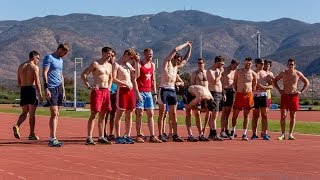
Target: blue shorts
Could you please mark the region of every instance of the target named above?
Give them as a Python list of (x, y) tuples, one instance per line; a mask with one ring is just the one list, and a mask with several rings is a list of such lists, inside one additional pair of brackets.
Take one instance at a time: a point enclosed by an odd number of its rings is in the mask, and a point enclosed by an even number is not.
[(159, 90), (159, 94), (158, 103), (161, 104), (168, 104), (169, 106), (174, 105), (178, 104), (177, 103), (177, 97), (175, 89), (169, 89), (160, 87)]
[(61, 106), (63, 103), (63, 90), (62, 85), (59, 85), (59, 86), (52, 88), (48, 88), (51, 93), (51, 99), (47, 100), (49, 106)]
[(140, 100), (142, 101), (136, 101), (136, 109), (154, 109), (154, 104), (153, 97), (151, 92), (139, 92), (140, 95), (142, 99)]

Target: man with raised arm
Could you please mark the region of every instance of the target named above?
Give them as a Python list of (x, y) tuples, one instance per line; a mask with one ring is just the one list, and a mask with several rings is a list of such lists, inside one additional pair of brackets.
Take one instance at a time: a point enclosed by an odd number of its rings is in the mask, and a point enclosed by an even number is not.
[(20, 105), (22, 109), (22, 113), (20, 115), (16, 125), (13, 128), (14, 135), (17, 139), (21, 139), (19, 126), (24, 122), (27, 116), (29, 112), (29, 117), (30, 133), (28, 137), (29, 140), (37, 140), (40, 138), (35, 135), (35, 114), (38, 103), (38, 101), (42, 102), (42, 94), (40, 81), (39, 76), (39, 69), (38, 65), (40, 58), (39, 52), (34, 51), (29, 52), (29, 61), (25, 62), (20, 65), (17, 72), (18, 84), (20, 88)]
[[(288, 68), (287, 70), (281, 72), (277, 75), (273, 81), (275, 88), (280, 92), (281, 96), (281, 102), (280, 106), (281, 112), (281, 118), (280, 122), (281, 128), (281, 136), (277, 138), (279, 139), (277, 140), (284, 140), (285, 138), (285, 121), (288, 111), (290, 112), (290, 124), (289, 135), (288, 139), (291, 140), (295, 140), (295, 137), (293, 136), (293, 132), (295, 125), (296, 111), (299, 110), (299, 95), (306, 91), (309, 85), (309, 82), (307, 78), (299, 71), (295, 69), (296, 65), (295, 60), (293, 59), (289, 59), (287, 64)], [(304, 84), (301, 90), (298, 90), (298, 81), (301, 80)], [(278, 84), (278, 81), (282, 79), (283, 81), (283, 88), (281, 89)]]
[[(164, 61), (162, 67), (161, 80), (159, 88), (159, 95), (158, 99), (159, 107), (158, 128), (159, 132), (159, 139), (163, 142), (167, 142), (167, 139), (163, 136), (162, 131), (163, 118), (165, 109), (166, 102), (169, 106), (169, 119), (172, 123), (173, 133), (173, 142), (183, 142), (183, 139), (180, 138), (177, 133), (177, 116), (176, 112), (177, 104), (177, 98), (175, 88), (175, 84), (177, 77), (178, 68), (184, 66), (190, 57), (192, 46), (192, 41), (187, 41), (187, 42), (174, 48)], [(183, 59), (177, 52), (181, 50), (186, 47), (190, 47), (187, 52)]]
[(252, 120), (252, 134), (253, 132), (251, 139), (253, 140), (259, 138), (257, 135), (257, 129), (258, 121), (261, 115), (262, 132), (261, 132), (263, 140), (270, 140), (270, 138), (267, 133), (268, 126), (267, 111), (268, 103), (267, 90), (271, 90), (273, 88), (272, 83), (272, 79), (263, 68), (264, 66), (264, 61), (260, 58), (256, 58), (255, 61), (256, 70), (255, 71), (257, 75), (257, 84), (256, 89), (253, 93), (254, 97), (254, 106)]
[(207, 76), (209, 85), (208, 87), (214, 99), (216, 106), (212, 113), (210, 117), (209, 124), (210, 129), (209, 138), (213, 140), (220, 141), (224, 140), (223, 139), (217, 135), (216, 124), (216, 120), (218, 116), (220, 108), (220, 101), (221, 103), (223, 97), (222, 92), (222, 86), (221, 79), (223, 71), (224, 59), (222, 56), (216, 56), (215, 59), (214, 63), (207, 71)]
[(147, 114), (148, 125), (150, 134), (149, 142), (154, 143), (161, 143), (162, 141), (155, 137), (154, 132), (154, 119), (153, 117), (154, 113), (153, 108), (154, 110), (154, 103), (157, 99), (156, 81), (155, 74), (155, 65), (152, 61), (153, 55), (153, 51), (150, 47), (144, 50), (144, 60), (140, 62), (136, 63), (135, 70), (136, 68), (136, 82), (137, 80), (136, 96), (138, 97), (136, 103), (136, 125), (137, 135), (136, 142), (144, 143), (144, 137), (141, 132), (141, 124), (143, 112), (145, 110)]
[(228, 138), (230, 137), (230, 133), (228, 128), (229, 126), (229, 118), (232, 108), (234, 102), (235, 92), (233, 84), (235, 71), (239, 64), (240, 64), (239, 60), (237, 60), (233, 59), (230, 64), (230, 65), (224, 68), (221, 79), (223, 90), (222, 110), (221, 119), (221, 128), (220, 137), (223, 138)]
[[(136, 72), (132, 64), (133, 59), (137, 64), (140, 60), (140, 58), (137, 54), (134, 49), (130, 48), (125, 50), (123, 56), (119, 60), (113, 64), (113, 81), (118, 85), (117, 96), (117, 107), (115, 119), (115, 130), (116, 134), (115, 143), (118, 144), (132, 144), (135, 142), (130, 138), (131, 133), (132, 119), (132, 113), (135, 109), (136, 104), (134, 91), (133, 86), (137, 85), (135, 81), (136, 77)], [(123, 137), (120, 136), (120, 131), (121, 119), (125, 112), (125, 133)]]
[[(191, 78), (191, 85), (199, 85), (203, 86), (208, 89), (208, 85), (207, 74), (206, 75), (207, 70), (205, 68), (205, 59), (201, 57), (202, 58), (198, 58), (197, 62), (198, 66), (198, 69), (192, 73)], [(201, 141), (208, 141), (209, 139), (205, 137), (205, 128), (202, 132), (201, 112), (199, 109), (194, 109), (193, 107), (192, 111), (195, 117), (196, 123), (196, 125), (198, 129), (199, 135), (198, 140)], [(189, 134), (188, 141), (193, 141), (197, 140), (193, 137), (191, 129), (191, 123), (189, 128), (188, 124), (190, 120), (191, 122), (191, 110), (190, 112), (186, 111), (186, 122), (188, 133)], [(205, 120), (206, 121), (208, 121), (208, 118), (210, 118), (211, 111), (206, 111)]]
[[(86, 140), (86, 145), (96, 145), (92, 137), (93, 133), (94, 125), (97, 114), (98, 114), (98, 124), (99, 134), (98, 143), (103, 144), (111, 144), (111, 142), (106, 139), (108, 137), (104, 137), (105, 120), (105, 116), (106, 112), (111, 110), (110, 90), (112, 81), (112, 65), (108, 62), (115, 56), (113, 48), (107, 47), (102, 47), (102, 57), (98, 60), (93, 62), (85, 69), (81, 75), (84, 84), (90, 91), (91, 89), (90, 102), (91, 113), (87, 125), (87, 134), (88, 136)], [(88, 80), (87, 76), (91, 73), (93, 77), (93, 83), (91, 86)]]
[(48, 146), (51, 147), (59, 147), (63, 146), (63, 143), (58, 141), (56, 137), (56, 132), (58, 124), (59, 112), (61, 106), (66, 98), (65, 90), (64, 85), (64, 77), (62, 72), (63, 66), (63, 61), (62, 57), (64, 57), (70, 50), (70, 46), (66, 43), (60, 43), (56, 51), (52, 54), (45, 56), (43, 60), (43, 80), (46, 98), (49, 106), (51, 115), (49, 124), (50, 128), (50, 136)]
[(251, 71), (252, 62), (252, 58), (249, 57), (245, 59), (244, 66), (243, 68), (236, 70), (234, 77), (234, 82), (233, 82), (236, 93), (235, 99), (233, 107), (232, 126), (231, 134), (230, 135), (230, 139), (234, 139), (235, 135), (235, 129), (237, 121), (238, 116), (240, 111), (243, 110), (243, 131), (242, 140), (248, 141), (247, 135), (248, 121), (249, 117), (248, 117), (251, 110), (254, 105), (253, 94), (253, 92), (256, 88), (257, 81), (257, 77), (256, 73), (252, 70)]

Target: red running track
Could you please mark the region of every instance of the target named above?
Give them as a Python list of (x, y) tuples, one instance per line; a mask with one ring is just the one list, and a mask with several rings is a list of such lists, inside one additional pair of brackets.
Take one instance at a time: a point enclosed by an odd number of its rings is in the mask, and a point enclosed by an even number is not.
[[(41, 139), (40, 141), (30, 141), (26, 140), (29, 130), (27, 121), (22, 127), (22, 139), (18, 140), (13, 137), (12, 128), (16, 121), (18, 115), (1, 113), (0, 117), (1, 121), (0, 130), (0, 179), (33, 179), (37, 180), (62, 179), (137, 179), (141, 180), (152, 179), (265, 179), (320, 179), (320, 159), (318, 154), (320, 147), (320, 136), (296, 135), (297, 141), (278, 141), (273, 139), (279, 134), (270, 134), (274, 138), (270, 141), (257, 140), (245, 142), (238, 139), (232, 140), (226, 140), (222, 142), (200, 142), (192, 143), (188, 142), (178, 143), (171, 142), (159, 144), (152, 144), (148, 143), (128, 145), (104, 145), (88, 146), (84, 145), (86, 134), (86, 119), (60, 118), (58, 130), (58, 137), (65, 142), (65, 146), (61, 148), (51, 148), (47, 146), (48, 129), (48, 117), (38, 116), (36, 130)], [(179, 127), (179, 132), (185, 132), (185, 127)], [(97, 127), (94, 132), (97, 134)]]

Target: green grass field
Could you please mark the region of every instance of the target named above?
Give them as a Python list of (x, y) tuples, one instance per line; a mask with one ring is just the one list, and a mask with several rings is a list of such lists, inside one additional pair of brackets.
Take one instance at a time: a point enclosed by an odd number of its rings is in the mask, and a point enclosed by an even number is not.
[[(294, 132), (296, 133), (307, 134), (311, 134), (320, 135), (320, 123), (316, 122), (305, 122), (299, 121), (297, 120)], [(90, 112), (88, 111), (70, 111), (63, 109), (65, 110), (61, 110), (60, 115), (61, 117), (76, 118), (83, 118), (83, 120), (87, 120), (89, 116)], [(271, 119), (267, 122), (269, 122), (269, 131), (274, 132), (279, 132), (280, 130), (280, 125), (279, 120), (273, 120)], [(2, 108), (1, 107), (0, 112), (11, 113), (17, 114), (17, 118), (18, 118), (18, 114), (22, 113), (21, 112), (20, 108)], [(36, 114), (39, 115), (43, 115), (48, 116), (49, 114), (49, 108), (38, 108)], [(185, 117), (183, 116), (178, 116), (178, 124), (180, 125), (184, 125), (185, 123)], [(242, 129), (242, 121), (244, 121), (240, 118), (239, 117), (237, 125), (237, 129)], [(290, 129), (289, 128), (289, 122), (287, 119), (286, 127), (287, 125), (286, 130)], [(217, 123), (218, 129), (220, 126), (220, 121), (218, 118)], [(143, 118), (143, 122), (146, 122), (146, 115), (144, 115)], [(193, 117), (192, 121), (193, 127), (195, 124), (194, 118)], [(157, 121), (158, 116), (156, 114), (155, 118), (155, 121)], [(248, 127), (250, 127), (247, 129), (251, 129), (251, 122)], [(135, 121), (135, 117), (133, 114), (133, 121)]]

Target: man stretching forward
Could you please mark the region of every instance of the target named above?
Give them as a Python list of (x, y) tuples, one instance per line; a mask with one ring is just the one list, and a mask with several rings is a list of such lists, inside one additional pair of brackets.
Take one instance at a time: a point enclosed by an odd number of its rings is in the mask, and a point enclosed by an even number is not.
[[(164, 61), (162, 66), (161, 81), (159, 89), (159, 96), (158, 100), (159, 106), (159, 114), (158, 121), (159, 139), (163, 142), (167, 142), (167, 139), (163, 136), (162, 131), (163, 118), (165, 109), (166, 102), (169, 106), (169, 119), (172, 123), (173, 133), (173, 142), (183, 142), (183, 139), (180, 138), (177, 133), (177, 117), (176, 113), (177, 103), (177, 98), (175, 88), (175, 84), (177, 77), (178, 68), (184, 66), (190, 57), (192, 45), (192, 41), (187, 41), (187, 42), (173, 49), (166, 59)], [(181, 56), (177, 52), (188, 46), (189, 48), (183, 60)]]
[[(91, 92), (90, 100), (91, 114), (89, 118), (87, 127), (88, 133), (88, 137), (86, 141), (86, 145), (96, 145), (92, 137), (95, 119), (97, 114), (99, 114), (98, 120), (98, 124), (99, 134), (98, 143), (103, 144), (111, 144), (111, 142), (106, 139), (108, 137), (104, 137), (105, 116), (106, 112), (111, 110), (111, 106), (110, 93), (109, 89), (111, 88), (112, 78), (112, 65), (108, 62), (115, 56), (113, 48), (107, 47), (102, 47), (102, 55), (101, 59), (90, 64), (88, 68), (85, 69), (81, 75), (81, 77), (84, 83), (88, 88)], [(92, 72), (93, 80), (93, 85), (91, 86), (88, 81), (87, 76)]]
[(14, 135), (18, 139), (20, 139), (20, 134), (19, 129), (20, 125), (24, 122), (27, 117), (28, 112), (29, 113), (29, 117), (30, 133), (28, 139), (31, 140), (37, 140), (40, 138), (35, 135), (34, 131), (35, 125), (35, 113), (38, 103), (38, 101), (42, 102), (42, 95), (41, 86), (39, 78), (39, 69), (38, 65), (40, 58), (39, 52), (34, 51), (29, 52), (29, 60), (23, 63), (19, 66), (17, 74), (18, 76), (18, 82), (20, 89), (20, 105), (22, 109), (22, 113), (19, 117), (17, 124), (13, 127)]
[[(299, 95), (303, 93), (308, 87), (309, 86), (309, 82), (305, 76), (299, 71), (295, 69), (296, 64), (294, 59), (288, 59), (288, 65), (287, 63), (288, 69), (279, 73), (275, 78), (273, 82), (275, 87), (280, 92), (281, 96), (281, 103), (280, 107), (281, 111), (281, 119), (280, 123), (281, 127), (281, 136), (277, 139), (280, 140), (284, 140), (285, 138), (285, 120), (287, 115), (288, 109), (290, 112), (290, 119), (289, 140), (295, 140), (294, 135), (293, 137), (293, 132), (295, 125), (295, 123), (296, 111), (299, 110)], [(298, 81), (301, 80), (304, 84), (303, 88), (299, 91), (298, 88)], [(283, 89), (281, 89), (278, 85), (278, 81), (283, 78)]]
[(152, 61), (153, 55), (153, 50), (149, 48), (144, 50), (144, 60), (140, 62), (136, 63), (137, 87), (135, 87), (137, 99), (136, 106), (136, 125), (137, 135), (136, 142), (143, 143), (144, 141), (143, 136), (141, 133), (141, 123), (143, 112), (143, 110), (146, 110), (147, 114), (148, 125), (150, 133), (150, 137), (149, 142), (156, 143), (161, 143), (161, 140), (154, 136), (154, 119), (153, 117), (154, 113), (153, 108), (154, 110), (154, 103), (157, 99), (155, 73), (155, 66)]

